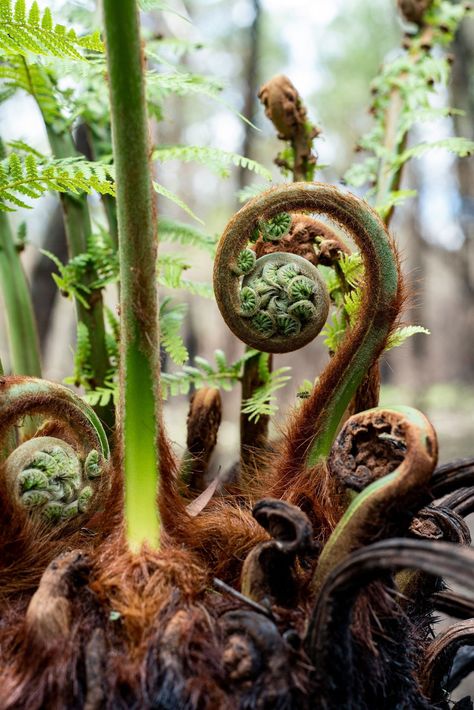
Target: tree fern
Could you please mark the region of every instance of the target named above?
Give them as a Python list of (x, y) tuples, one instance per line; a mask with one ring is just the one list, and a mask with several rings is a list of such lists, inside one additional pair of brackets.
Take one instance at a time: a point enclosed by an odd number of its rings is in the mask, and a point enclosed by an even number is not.
[(85, 59), (80, 50), (86, 50), (103, 51), (103, 44), (98, 33), (79, 38), (73, 29), (68, 29), (63, 25), (54, 23), (51, 12), (47, 7), (42, 14), (36, 0), (27, 11), (25, 0), (16, 0), (14, 6), (11, 0), (0, 0), (0, 51), (5, 54), (26, 54), (30, 53), (78, 59)]
[(222, 177), (228, 177), (229, 173), (229, 165), (245, 168), (256, 173), (270, 182), (272, 178), (271, 172), (255, 161), (235, 153), (208, 146), (189, 146), (177, 145), (175, 146), (162, 146), (156, 149), (153, 154), (153, 159), (162, 162), (170, 160), (179, 160), (183, 162), (197, 162), (204, 165), (218, 174)]
[(28, 154), (20, 158), (17, 153), (12, 153), (7, 159), (0, 161), (0, 209), (10, 211), (16, 207), (30, 208), (23, 198), (37, 199), (50, 190), (78, 194), (82, 192), (90, 193), (96, 191), (102, 194), (114, 195), (113, 170), (111, 166), (77, 157), (58, 160), (40, 160), (33, 154)]

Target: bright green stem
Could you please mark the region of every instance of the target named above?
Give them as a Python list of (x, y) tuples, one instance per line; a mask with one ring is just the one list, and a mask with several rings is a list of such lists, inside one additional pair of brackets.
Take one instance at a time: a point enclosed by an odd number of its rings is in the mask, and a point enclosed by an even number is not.
[(41, 377), (41, 367), (38, 338), (30, 293), (18, 252), (15, 246), (13, 235), (6, 213), (0, 210), (0, 270), (1, 286), (6, 312), (12, 369), (15, 374), (29, 375)]
[(121, 294), (121, 337), (119, 421), (121, 456), (123, 461), (125, 482), (125, 506), (128, 540), (132, 549), (138, 549), (145, 540), (156, 545), (159, 540), (159, 519), (156, 502), (159, 473), (158, 439), (160, 414), (159, 347), (157, 320), (156, 270), (156, 253), (157, 249), (156, 218), (149, 160), (150, 155), (143, 75), (143, 60), (136, 0), (104, 0), (105, 33), (110, 93), (113, 148), (116, 172)]

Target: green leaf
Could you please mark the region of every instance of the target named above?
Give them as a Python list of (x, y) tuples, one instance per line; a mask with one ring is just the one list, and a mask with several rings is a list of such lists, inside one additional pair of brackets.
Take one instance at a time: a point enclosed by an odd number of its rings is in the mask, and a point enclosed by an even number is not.
[(285, 374), (290, 371), (291, 367), (282, 367), (269, 374), (269, 378), (262, 386), (256, 389), (251, 397), (243, 402), (242, 413), (249, 415), (249, 419), (257, 422), (261, 415), (273, 416), (277, 410), (275, 392), (285, 386), (291, 380), (291, 376)]
[(49, 190), (79, 194), (83, 192), (89, 193), (96, 191), (102, 194), (114, 195), (115, 191), (113, 167), (101, 163), (88, 161), (81, 157), (77, 157), (58, 160), (39, 160), (33, 152), (22, 157), (15, 153), (11, 153), (8, 158), (0, 161), (0, 209), (6, 211), (12, 211), (12, 205), (25, 208), (31, 207), (23, 198), (37, 199)]
[(155, 191), (162, 196), (170, 200), (184, 211), (190, 216), (194, 219), (201, 224), (205, 224), (203, 222), (192, 210), (185, 202), (171, 191), (166, 188), (162, 185), (154, 181), (153, 186)]
[(391, 334), (387, 342), (385, 350), (389, 350), (393, 348), (398, 347), (403, 344), (406, 340), (416, 334), (421, 333), (429, 335), (430, 331), (422, 326), (414, 325), (410, 325), (408, 326), (400, 327)]
[(197, 162), (204, 165), (218, 174), (223, 177), (229, 176), (228, 166), (232, 165), (250, 170), (270, 181), (272, 179), (271, 172), (255, 161), (235, 153), (211, 147), (201, 146), (188, 146), (178, 145), (176, 146), (165, 146), (157, 148), (153, 153), (153, 159), (162, 162), (170, 160), (179, 160), (185, 162)]
[(428, 152), (437, 149), (444, 149), (455, 154), (460, 157), (466, 157), (474, 153), (474, 141), (461, 137), (450, 137), (429, 143), (425, 142), (421, 143), (402, 152), (394, 161), (394, 166), (398, 167), (412, 158), (420, 158)]
[(73, 29), (67, 29), (62, 25), (54, 23), (49, 8), (45, 9), (42, 16), (35, 1), (27, 13), (24, 0), (16, 0), (14, 7), (11, 0), (0, 0), (0, 50), (1, 54), (26, 55), (30, 53), (81, 60), (85, 60), (84, 55), (78, 50), (87, 49), (101, 52), (105, 49), (98, 33), (84, 37), (78, 37)]
[(139, 0), (139, 4), (142, 10), (147, 11), (157, 10), (162, 12), (166, 12), (174, 15), (179, 17), (187, 22), (191, 22), (189, 18), (175, 10), (166, 3), (162, 2), (162, 0)]
[(218, 235), (214, 236), (208, 235), (193, 226), (161, 216), (158, 220), (158, 229), (160, 241), (171, 242), (175, 242), (185, 246), (191, 246), (205, 251), (214, 257), (218, 239)]
[(392, 208), (404, 203), (408, 199), (417, 195), (417, 190), (398, 190), (389, 192), (384, 201), (376, 205), (375, 209), (383, 219), (387, 215)]
[(251, 199), (259, 195), (263, 192), (269, 188), (263, 185), (257, 185), (253, 184), (255, 185), (250, 185), (243, 188), (237, 192), (238, 199), (241, 204), (246, 202)]
[(173, 303), (170, 298), (166, 298), (161, 301), (159, 314), (160, 330), (160, 341), (165, 350), (173, 361), (178, 365), (182, 365), (188, 360), (189, 356), (188, 352), (184, 344), (181, 334), (182, 325), (187, 312), (187, 305), (182, 303), (180, 304)]

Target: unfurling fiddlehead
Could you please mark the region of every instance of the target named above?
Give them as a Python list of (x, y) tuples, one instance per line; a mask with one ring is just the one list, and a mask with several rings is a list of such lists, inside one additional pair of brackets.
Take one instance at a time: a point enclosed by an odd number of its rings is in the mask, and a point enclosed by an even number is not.
[(40, 430), (38, 435), (21, 444), (11, 453), (3, 464), (5, 481), (8, 495), (14, 507), (52, 524), (74, 520), (81, 521), (83, 514), (94, 512), (98, 505), (99, 493), (104, 491), (108, 484), (106, 470), (109, 451), (106, 435), (94, 411), (68, 389), (59, 385), (35, 378), (21, 377), (1, 377), (0, 382), (0, 440), (6, 436), (10, 428), (25, 415), (42, 414), (52, 421), (47, 424), (48, 433), (58, 431), (58, 436), (42, 436)]
[[(372, 432), (372, 439), (380, 438), (379, 446), (390, 440), (397, 450), (397, 454), (388, 458), (377, 456), (377, 446), (370, 440), (368, 448), (378, 466), (372, 473), (372, 481), (352, 502), (334, 530), (325, 546), (318, 562), (313, 582), (314, 590), (319, 590), (329, 572), (351, 552), (380, 538), (395, 533), (402, 533), (408, 528), (414, 511), (420, 507), (420, 499), (426, 490), (437, 461), (437, 442), (436, 435), (429, 421), (417, 410), (407, 407), (389, 409), (378, 408), (355, 415), (346, 424), (333, 448), (339, 448), (340, 442), (347, 442), (347, 431), (360, 433), (363, 428)], [(345, 465), (339, 462), (340, 468), (349, 468), (350, 458), (346, 451)], [(399, 458), (400, 451), (404, 454), (401, 462)]]
[[(248, 248), (256, 227), (282, 213), (300, 212), (324, 214), (351, 236), (360, 250), (364, 267), (364, 290), (357, 320), (350, 329), (310, 396), (302, 405), (288, 428), (285, 448), (278, 464), (275, 487), (270, 493), (277, 497), (285, 495), (292, 480), (307, 466), (313, 466), (319, 459), (328, 455), (336, 432), (344, 412), (373, 362), (379, 357), (396, 320), (402, 299), (402, 288), (395, 249), (381, 220), (367, 204), (354, 196), (327, 185), (318, 183), (295, 183), (274, 188), (250, 201), (230, 221), (219, 243), (214, 270), (214, 284), (217, 302), (228, 325), (240, 339), (268, 352), (286, 352), (300, 347), (316, 334), (316, 329), (308, 324), (296, 335), (262, 336), (250, 324), (257, 312), (252, 316), (251, 292), (240, 293), (241, 253)], [(298, 286), (310, 290), (305, 273), (292, 276), (289, 288), (292, 295)], [(314, 306), (318, 299), (321, 314), (327, 303), (327, 295), (314, 296), (312, 301), (300, 291), (297, 298)], [(267, 323), (270, 333), (274, 323), (263, 312), (258, 322), (261, 328)], [(259, 278), (259, 287), (264, 294), (274, 286)], [(252, 280), (253, 270), (243, 278), (243, 291)], [(275, 259), (289, 258), (287, 254), (272, 254)], [(242, 301), (246, 302), (247, 315), (242, 315)]]

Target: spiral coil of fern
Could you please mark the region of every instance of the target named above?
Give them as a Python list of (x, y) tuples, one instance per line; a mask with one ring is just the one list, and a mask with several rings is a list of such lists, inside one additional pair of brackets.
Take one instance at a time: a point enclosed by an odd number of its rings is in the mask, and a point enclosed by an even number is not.
[(276, 251), (257, 258), (253, 249), (249, 248), (249, 242), (255, 241), (255, 233), (262, 234), (265, 240), (276, 242), (288, 232), (292, 219), (288, 212), (271, 208), (264, 212), (264, 220), (257, 210), (247, 209), (255, 204), (253, 200), (235, 216), (223, 234), (217, 253), (214, 272), (214, 286), (218, 305), (229, 328), (246, 344), (267, 353), (283, 353), (297, 350), (310, 342), (318, 335), (327, 319), (329, 308), (329, 295), (323, 279), (315, 266), (306, 259), (296, 254)]
[(4, 441), (12, 427), (25, 415), (40, 414), (47, 418), (46, 431), (59, 432), (59, 436), (43, 435), (41, 430), (32, 438), (20, 444), (8, 456), (3, 464), (6, 493), (14, 508), (27, 515), (41, 518), (44, 522), (54, 525), (69, 522), (76, 524), (83, 522), (84, 516), (94, 512), (108, 486), (108, 478), (106, 474), (109, 451), (107, 439), (101, 424), (94, 411), (68, 389), (59, 385), (35, 378), (15, 376), (0, 378), (0, 441)]

